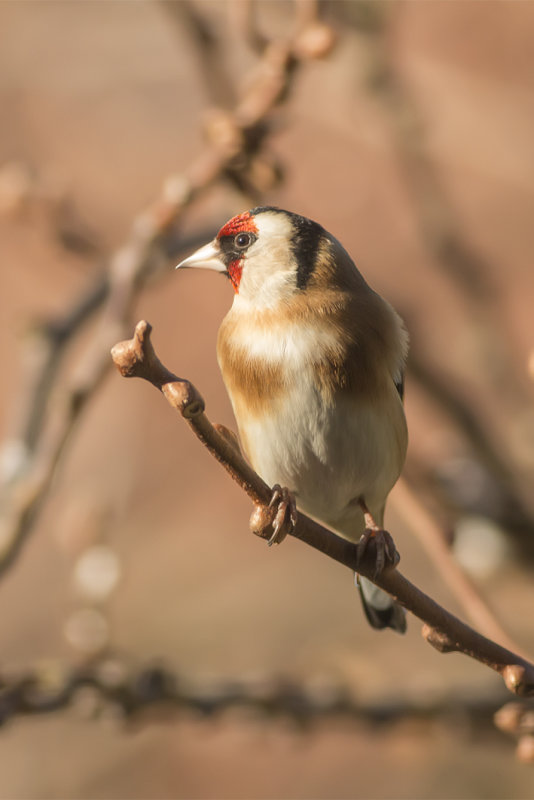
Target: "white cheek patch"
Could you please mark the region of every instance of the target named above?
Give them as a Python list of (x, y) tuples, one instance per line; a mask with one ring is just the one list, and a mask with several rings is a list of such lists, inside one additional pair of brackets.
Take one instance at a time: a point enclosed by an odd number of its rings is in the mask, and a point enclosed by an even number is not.
[(273, 308), (282, 300), (289, 299), (296, 289), (296, 266), (290, 244), (293, 230), (290, 220), (283, 214), (272, 212), (263, 212), (255, 218), (258, 234), (257, 240), (248, 250), (243, 260), (243, 270), (239, 289), (237, 305), (248, 306), (250, 310), (258, 309)]

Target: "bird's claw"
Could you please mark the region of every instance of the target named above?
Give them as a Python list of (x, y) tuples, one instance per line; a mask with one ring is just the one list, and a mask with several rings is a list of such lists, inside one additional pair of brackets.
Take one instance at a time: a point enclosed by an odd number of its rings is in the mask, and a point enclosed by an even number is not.
[(359, 564), (363, 559), (367, 550), (370, 541), (373, 541), (375, 548), (375, 567), (373, 577), (376, 578), (383, 572), (386, 567), (396, 567), (400, 560), (400, 556), (397, 550), (392, 537), (388, 531), (380, 528), (366, 528), (357, 545), (357, 560)]
[(295, 498), (288, 489), (275, 483), (272, 490), (273, 493), (269, 504), (269, 508), (276, 508), (276, 513), (272, 522), (273, 532), (268, 541), (268, 545), (279, 544), (285, 539), (288, 534), (294, 530), (297, 522), (297, 514)]
[(297, 514), (295, 498), (287, 488), (282, 488), (277, 484), (272, 487), (272, 495), (268, 505), (258, 504), (254, 509), (250, 519), (250, 529), (256, 535), (268, 540), (269, 546), (281, 543), (289, 533), (293, 531), (297, 523)]

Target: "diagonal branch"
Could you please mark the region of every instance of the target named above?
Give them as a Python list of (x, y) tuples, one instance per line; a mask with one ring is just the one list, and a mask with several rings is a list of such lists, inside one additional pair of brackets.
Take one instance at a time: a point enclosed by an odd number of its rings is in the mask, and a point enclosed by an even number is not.
[[(500, 674), (509, 690), (519, 695), (534, 695), (534, 664), (478, 633), (443, 608), (409, 581), (397, 569), (389, 568), (375, 578), (375, 559), (370, 547), (360, 561), (356, 544), (343, 539), (301, 513), (292, 535), (349, 568), (357, 571), (378, 585), (425, 623), (423, 633), (426, 640), (442, 653), (458, 651), (485, 664)], [(180, 412), (195, 434), (248, 495), (256, 506), (251, 522), (252, 529), (264, 538), (269, 538), (270, 532), (266, 527), (272, 520), (273, 509), (268, 508), (272, 493), (270, 488), (245, 461), (230, 438), (212, 425), (204, 413), (205, 404), (197, 389), (187, 380), (179, 378), (168, 370), (159, 360), (150, 341), (151, 326), (145, 320), (137, 324), (133, 339), (116, 344), (112, 350), (112, 357), (123, 377), (140, 377), (150, 382), (164, 394), (171, 406)]]

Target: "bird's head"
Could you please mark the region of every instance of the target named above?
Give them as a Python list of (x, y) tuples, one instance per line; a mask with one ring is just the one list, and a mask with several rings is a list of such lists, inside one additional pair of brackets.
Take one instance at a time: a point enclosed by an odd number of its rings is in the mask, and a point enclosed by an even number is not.
[(341, 245), (317, 223), (299, 215), (273, 207), (259, 207), (235, 216), (222, 227), (213, 241), (198, 250), (179, 264), (178, 268), (207, 268), (227, 274), (238, 297), (259, 307), (272, 307), (306, 289), (309, 283), (319, 281), (339, 263), (339, 250), (350, 263), (356, 274), (358, 274)]

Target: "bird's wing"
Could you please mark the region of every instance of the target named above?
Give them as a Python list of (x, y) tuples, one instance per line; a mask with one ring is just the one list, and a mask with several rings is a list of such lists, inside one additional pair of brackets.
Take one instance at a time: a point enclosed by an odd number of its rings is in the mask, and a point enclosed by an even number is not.
[(405, 382), (405, 378), (404, 369), (401, 374), (400, 379), (395, 380), (395, 386), (397, 390), (402, 401), (404, 400)]

